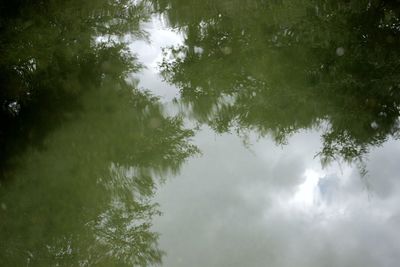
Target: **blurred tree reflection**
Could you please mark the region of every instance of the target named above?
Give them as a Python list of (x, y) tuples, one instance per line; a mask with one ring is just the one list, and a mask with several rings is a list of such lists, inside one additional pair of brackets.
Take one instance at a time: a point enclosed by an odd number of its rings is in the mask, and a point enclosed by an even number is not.
[(127, 34), (133, 34), (133, 38), (144, 36), (139, 27), (139, 22), (148, 18), (148, 11), (145, 4), (128, 1), (43, 1), (35, 2), (22, 0), (0, 4), (0, 43), (1, 119), (0, 138), (2, 168), (7, 163), (0, 186), (0, 266), (150, 266), (161, 263), (163, 253), (157, 246), (158, 234), (151, 230), (152, 218), (160, 213), (152, 200), (157, 184), (161, 183), (168, 173), (175, 173), (188, 157), (197, 153), (198, 149), (189, 143), (194, 132), (184, 129), (182, 118), (166, 116), (157, 98), (146, 92), (140, 91), (127, 78), (127, 74), (136, 71), (140, 67), (127, 49), (122, 39)]
[[(51, 0), (39, 1), (17, 0), (15, 1), (1, 1), (0, 6), (0, 146), (0, 170), (9, 162), (10, 157), (30, 145), (40, 146), (42, 138), (59, 123), (69, 117), (71, 110), (77, 110), (77, 100), (83, 92), (96, 89), (101, 82), (103, 76), (122, 76), (138, 67), (132, 64), (121, 38), (129, 34), (136, 39), (144, 35), (139, 26), (139, 22), (147, 19), (149, 15), (146, 5), (139, 3), (133, 4), (128, 0), (117, 1), (113, 0), (78, 1), (74, 0), (69, 1)], [(109, 41), (108, 43), (96, 41), (100, 37)], [(2, 169), (1, 176), (7, 176)]]
[(165, 14), (171, 26), (185, 32), (184, 45), (166, 49), (162, 68), (165, 79), (181, 88), (182, 102), (191, 108), (193, 116), (202, 123), (207, 123), (219, 133), (235, 129), (241, 132), (254, 129), (262, 135), (271, 134), (278, 143), (284, 143), (288, 136), (302, 129), (317, 127), (323, 128), (323, 147), (320, 155), (324, 163), (336, 158), (351, 161), (362, 159), (369, 147), (381, 144), (390, 136), (398, 138), (399, 133), (400, 71), (400, 16), (399, 1), (333, 1), (329, 0), (321, 1), (306, 0), (298, 1), (265, 1), (261, 0), (247, 1), (207, 1), (151, 0), (157, 11)]
[(152, 201), (157, 185), (163, 182), (167, 174), (177, 172), (186, 158), (198, 152), (196, 148), (188, 143), (194, 132), (183, 129), (181, 118), (165, 117), (157, 99), (147, 94), (136, 91), (122, 80), (111, 79), (94, 91), (83, 95), (80, 104), (83, 110), (75, 120), (64, 124), (56, 129), (44, 139), (42, 149), (31, 148), (18, 157), (18, 162), (25, 165), (14, 170), (12, 180), (0, 186), (0, 202), (2, 206), (0, 213), (0, 234), (2, 241), (0, 247), (0, 266), (54, 266), (59, 265), (78, 266), (147, 266), (161, 263), (162, 252), (157, 247), (158, 234), (151, 231), (152, 218), (160, 213)]

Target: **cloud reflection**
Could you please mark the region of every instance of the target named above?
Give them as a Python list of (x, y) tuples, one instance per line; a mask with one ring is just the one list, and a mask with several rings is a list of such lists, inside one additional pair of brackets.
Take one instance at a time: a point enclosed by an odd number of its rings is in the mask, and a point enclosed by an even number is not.
[[(363, 179), (355, 166), (334, 164), (323, 170), (314, 156), (321, 144), (314, 138), (318, 133), (304, 131), (292, 137), (285, 147), (276, 147), (272, 140), (250, 138), (252, 151), (245, 148), (240, 138), (227, 134), (214, 136), (211, 130), (204, 128), (197, 137), (197, 142), (203, 153), (203, 157), (189, 163), (180, 176), (160, 190), (157, 198), (165, 215), (156, 222), (156, 229), (161, 233), (160, 246), (166, 251), (165, 266), (328, 266), (383, 266), (396, 266), (400, 238), (397, 230), (400, 225), (398, 202), (398, 167), (394, 165), (394, 159), (400, 159), (400, 145), (389, 141), (384, 147), (372, 151), (369, 165), (372, 171)], [(389, 183), (394, 194), (381, 196), (381, 192)], [(381, 177), (378, 172), (383, 166), (391, 167), (386, 169), (387, 177)], [(393, 157), (393, 164), (387, 163), (381, 153)], [(370, 184), (368, 189), (365, 184), (367, 179)], [(293, 172), (288, 166), (293, 166)]]

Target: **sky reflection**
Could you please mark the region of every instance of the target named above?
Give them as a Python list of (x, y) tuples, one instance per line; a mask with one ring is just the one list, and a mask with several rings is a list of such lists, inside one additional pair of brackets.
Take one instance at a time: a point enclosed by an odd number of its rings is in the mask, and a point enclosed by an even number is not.
[[(394, 266), (399, 257), (400, 239), (397, 229), (400, 225), (398, 187), (398, 166), (381, 155), (389, 155), (396, 160), (400, 159), (400, 144), (389, 142), (371, 153), (369, 163), (369, 174), (361, 178), (357, 167), (333, 165), (323, 170), (314, 156), (320, 145), (315, 138), (315, 133), (301, 133), (293, 137), (286, 147), (276, 147), (271, 140), (265, 139), (254, 143), (250, 150), (244, 147), (240, 139), (232, 135), (215, 136), (211, 130), (205, 129), (197, 135), (197, 142), (203, 153), (202, 158), (190, 162), (183, 170), (180, 176), (172, 180), (159, 190), (157, 197), (164, 215), (156, 220), (155, 229), (161, 233), (160, 245), (167, 253), (164, 262), (165, 266), (266, 266), (363, 266)], [(382, 190), (392, 189), (392, 194), (382, 195)], [(379, 175), (381, 168), (385, 168), (386, 176)], [(366, 181), (371, 185), (366, 187)]]
[[(289, 138), (287, 146), (279, 146), (269, 137), (258, 139), (256, 133), (250, 132), (247, 143), (234, 134), (217, 134), (204, 125), (197, 134), (194, 140), (204, 155), (187, 163), (180, 175), (159, 188), (156, 201), (160, 203), (164, 215), (155, 220), (155, 230), (161, 233), (160, 246), (167, 254), (164, 259), (164, 266), (348, 266), (395, 266), (400, 258), (400, 238), (398, 230), (400, 224), (398, 164), (400, 157), (400, 144), (391, 139), (382, 146), (371, 150), (366, 161), (367, 175), (360, 175), (360, 167), (336, 161), (323, 168), (317, 155), (322, 145), (319, 130), (303, 130)], [(168, 102), (177, 95), (178, 89), (161, 81), (156, 64), (161, 58), (161, 47), (181, 43), (179, 35), (154, 22), (147, 29), (150, 33), (151, 45), (143, 43), (137, 47), (150, 52), (139, 59), (149, 68), (142, 73), (141, 81), (151, 82), (145, 85)]]

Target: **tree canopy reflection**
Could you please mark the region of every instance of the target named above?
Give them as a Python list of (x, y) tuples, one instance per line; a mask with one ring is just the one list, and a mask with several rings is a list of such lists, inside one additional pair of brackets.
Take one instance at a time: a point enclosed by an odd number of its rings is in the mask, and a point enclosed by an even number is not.
[[(30, 145), (40, 146), (41, 140), (47, 133), (62, 121), (69, 118), (71, 111), (79, 108), (77, 101), (82, 93), (96, 89), (105, 75), (119, 77), (136, 68), (127, 54), (120, 39), (128, 34), (135, 38), (145, 36), (138, 23), (147, 19), (149, 15), (146, 5), (142, 3), (133, 4), (128, 0), (117, 1), (99, 0), (84, 2), (75, 0), (69, 1), (50, 0), (38, 1), (17, 0), (17, 1), (3, 1), (0, 5), (0, 112), (0, 167), (3, 171), (5, 166), (10, 164), (10, 158)], [(112, 41), (106, 44), (95, 41), (98, 37), (108, 38)], [(0, 172), (1, 176), (6, 177), (7, 173)]]
[[(134, 83), (127, 81), (127, 74), (136, 71), (140, 67), (120, 39), (125, 35), (143, 36), (138, 23), (149, 16), (145, 4), (128, 1), (97, 1), (85, 2), (79, 1), (42, 1), (35, 3), (28, 1), (19, 1), (1, 4), (0, 31), (1, 38), (0, 49), (3, 53), (0, 59), (1, 97), (1, 129), (2, 163), (8, 161), (0, 185), (0, 266), (147, 266), (161, 263), (163, 253), (157, 246), (158, 234), (151, 230), (152, 218), (160, 213), (152, 198), (158, 183), (162, 182), (166, 174), (177, 172), (184, 161), (199, 151), (190, 142), (193, 132), (183, 128), (182, 118), (166, 116), (157, 98), (148, 93), (136, 89)], [(107, 41), (95, 41), (98, 36)]]
[[(89, 266), (146, 266), (161, 262), (162, 253), (157, 247), (157, 234), (150, 230), (153, 216), (160, 214), (156, 205), (152, 200), (157, 184), (162, 182), (167, 173), (175, 173), (187, 157), (197, 153), (197, 149), (188, 142), (194, 132), (183, 129), (181, 119), (173, 117), (165, 117), (155, 97), (135, 91), (120, 80), (110, 80), (111, 84), (105, 83), (96, 92), (85, 95), (82, 99), (82, 106), (85, 110), (79, 114), (79, 118), (56, 129), (44, 141), (42, 150), (32, 148), (19, 157), (18, 162), (25, 164), (12, 174), (12, 180), (5, 183), (0, 187), (0, 203), (2, 204), (0, 230), (2, 239), (0, 264), (6, 266), (17, 266), (29, 264), (33, 266), (72, 265)], [(117, 89), (118, 85), (128, 87)], [(161, 178), (157, 183), (156, 176)]]
[(167, 17), (170, 25), (185, 33), (184, 45), (166, 49), (162, 69), (166, 79), (180, 88), (183, 103), (190, 107), (195, 118), (202, 123), (208, 124), (218, 132), (224, 132), (235, 129), (242, 133), (252, 128), (262, 135), (271, 134), (278, 143), (284, 143), (288, 136), (302, 129), (319, 127), (323, 129), (323, 147), (320, 153), (323, 163), (335, 159), (343, 159), (347, 161), (361, 160), (370, 147), (379, 145), (390, 137), (398, 138), (400, 89), (399, 63), (400, 59), (400, 19), (397, 1), (333, 1), (329, 0), (319, 1), (306, 0), (302, 1), (206, 1), (152, 0), (153, 5)]

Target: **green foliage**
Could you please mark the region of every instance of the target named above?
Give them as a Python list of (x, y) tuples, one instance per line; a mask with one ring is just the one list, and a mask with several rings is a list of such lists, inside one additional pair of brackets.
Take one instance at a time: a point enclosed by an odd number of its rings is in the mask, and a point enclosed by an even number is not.
[(17, 266), (29, 264), (33, 266), (73, 265), (92, 266), (147, 266), (161, 263), (163, 253), (157, 247), (158, 234), (151, 231), (152, 218), (160, 214), (156, 205), (152, 201), (157, 184), (162, 183), (168, 173), (176, 173), (186, 159), (198, 152), (197, 148), (189, 144), (194, 132), (183, 129), (182, 119), (175, 117), (166, 117), (157, 99), (149, 94), (137, 91), (122, 79), (104, 79), (96, 90), (90, 90), (82, 94), (78, 102), (81, 111), (75, 112), (74, 119), (63, 123), (46, 136), (43, 140), (41, 149), (31, 147), (18, 157), (13, 159), (13, 163), (19, 167), (8, 173), (13, 179), (0, 186), (0, 202), (8, 207), (0, 213), (0, 233), (2, 240), (0, 251), (0, 265), (9, 266)]
[(333, 159), (343, 159), (347, 161), (360, 160), (370, 147), (381, 144), (390, 136), (397, 138), (400, 96), (400, 77), (399, 73), (400, 51), (400, 13), (397, 1), (315, 1), (311, 0), (295, 1), (207, 1), (201, 4), (197, 1), (153, 0), (154, 5), (167, 16), (170, 24), (185, 33), (184, 45), (166, 49), (162, 66), (164, 78), (181, 89), (182, 103), (191, 108), (193, 117), (222, 133), (236, 127), (238, 131), (256, 130), (262, 135), (271, 134), (278, 143), (284, 143), (288, 136), (299, 130), (318, 127), (326, 129), (322, 137), (323, 145), (320, 155), (325, 163)]
[[(125, 46), (120, 39), (128, 34), (137, 38), (146, 35), (140, 30), (139, 22), (148, 19), (149, 13), (145, 4), (132, 4), (129, 0), (117, 1), (100, 0), (83, 2), (78, 0), (64, 1), (55, 0), (39, 1), (19, 1), (0, 4), (0, 79), (0, 144), (1, 154), (0, 159), (3, 169), (12, 155), (24, 150), (28, 145), (40, 145), (41, 139), (61, 121), (67, 119), (70, 113), (78, 108), (77, 99), (86, 91), (96, 89), (104, 79), (117, 78), (121, 80), (127, 73), (139, 68), (133, 62), (131, 55), (125, 51)], [(106, 44), (98, 41), (99, 37), (110, 40)], [(8, 173), (2, 173), (3, 178)]]
[(184, 129), (181, 117), (166, 117), (157, 98), (148, 93), (136, 89), (127, 79), (127, 74), (137, 71), (140, 67), (123, 42), (123, 37), (132, 33), (134, 38), (145, 37), (139, 26), (140, 22), (146, 20), (149, 14), (146, 5), (142, 3), (133, 4), (129, 1), (48, 1), (19, 1), (1, 5), (0, 32), (1, 127), (0, 132), (2, 179), (0, 185), (0, 266), (145, 266), (161, 264), (163, 253), (157, 246), (158, 234), (151, 229), (153, 217), (160, 214), (157, 204), (152, 201), (157, 185), (162, 183), (168, 173), (176, 173), (185, 160), (199, 151), (189, 142), (194, 132)]

